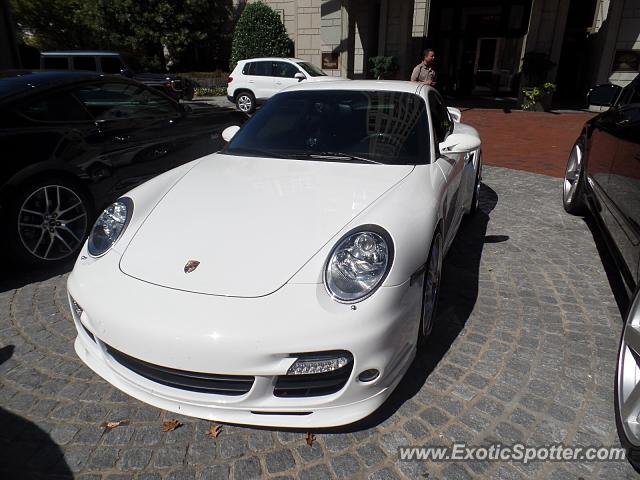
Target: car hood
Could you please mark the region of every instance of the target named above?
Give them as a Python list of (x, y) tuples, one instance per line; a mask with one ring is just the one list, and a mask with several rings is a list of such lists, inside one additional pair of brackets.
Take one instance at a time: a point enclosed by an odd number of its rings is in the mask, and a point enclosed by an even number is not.
[[(274, 292), (282, 286), (338, 232), (380, 196), (409, 174), (415, 167), (245, 157), (217, 154), (205, 158), (176, 184), (151, 211), (127, 247), (120, 261), (120, 268), (124, 273), (140, 280), (166, 287), (204, 294), (244, 297), (260, 297)], [(192, 260), (200, 263), (194, 271), (185, 274), (186, 263)]]

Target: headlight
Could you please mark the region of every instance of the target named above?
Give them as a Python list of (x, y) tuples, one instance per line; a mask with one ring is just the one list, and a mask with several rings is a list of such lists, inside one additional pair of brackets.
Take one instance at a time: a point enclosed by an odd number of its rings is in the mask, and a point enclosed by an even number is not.
[(94, 257), (98, 257), (103, 255), (114, 245), (125, 229), (131, 217), (133, 210), (133, 202), (128, 198), (122, 198), (105, 209), (96, 221), (89, 236), (87, 245), (89, 254)]
[(350, 303), (360, 301), (371, 295), (382, 282), (390, 268), (393, 256), (392, 244), (389, 235), (380, 228), (374, 227), (370, 230), (362, 226), (359, 231), (346, 235), (336, 246), (329, 257), (325, 271), (325, 285), (329, 292), (337, 301)]

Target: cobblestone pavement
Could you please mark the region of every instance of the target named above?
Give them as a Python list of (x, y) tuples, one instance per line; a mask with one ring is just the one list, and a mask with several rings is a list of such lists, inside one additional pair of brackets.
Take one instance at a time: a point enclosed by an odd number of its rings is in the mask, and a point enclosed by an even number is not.
[[(618, 445), (613, 418), (612, 388), (617, 342), (623, 324), (593, 236), (584, 220), (565, 214), (561, 206), (561, 182), (556, 178), (487, 166), (481, 197), (481, 213), (463, 226), (446, 260), (438, 325), (424, 355), (420, 356), (388, 403), (370, 419), (358, 425), (316, 433), (316, 441), (311, 448), (305, 442), (305, 433), (227, 426), (216, 440), (205, 435), (210, 423), (168, 413), (133, 400), (101, 380), (79, 361), (71, 347), (75, 334), (66, 305), (64, 275), (22, 285), (14, 281), (0, 296), (0, 417), (0, 477), (9, 479), (73, 477), (83, 479), (245, 479), (257, 477), (314, 479), (337, 478), (381, 480), (400, 478), (457, 479), (478, 478), (611, 479), (634, 478), (635, 474), (626, 462), (594, 463), (534, 463), (529, 465), (485, 462), (437, 463), (398, 461), (398, 445), (450, 444), (455, 440), (477, 445), (495, 440), (507, 445), (520, 441), (539, 446), (563, 441), (566, 445)], [(176, 418), (185, 425), (168, 433), (161, 433), (161, 421)], [(128, 419), (131, 424), (103, 433), (101, 422)]]

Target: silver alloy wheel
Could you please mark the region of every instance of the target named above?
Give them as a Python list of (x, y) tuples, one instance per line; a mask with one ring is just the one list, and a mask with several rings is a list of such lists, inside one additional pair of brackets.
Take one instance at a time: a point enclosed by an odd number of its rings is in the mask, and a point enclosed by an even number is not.
[(583, 160), (582, 148), (579, 144), (575, 144), (572, 150), (567, 164), (567, 168), (563, 185), (564, 200), (565, 204), (569, 205), (573, 202), (576, 191), (578, 187), (582, 171), (583, 164), (582, 160)]
[(635, 446), (640, 446), (640, 327), (640, 295), (636, 295), (636, 298), (629, 312), (629, 317), (625, 325), (618, 355), (617, 382), (617, 405), (620, 418), (620, 423), (629, 442)]
[(61, 185), (45, 185), (32, 192), (23, 203), (18, 214), (18, 234), (23, 246), (30, 254), (39, 259), (52, 261), (64, 258), (74, 253), (84, 239), (87, 231), (88, 216), (84, 202), (73, 190)]
[(251, 111), (252, 106), (252, 102), (251, 98), (247, 95), (245, 94), (241, 94), (238, 98), (237, 103), (238, 107), (242, 112), (247, 113)]
[(434, 238), (430, 254), (425, 276), (422, 323), (423, 333), (426, 336), (430, 331), (437, 305), (442, 264), (441, 259), (442, 237), (439, 231)]

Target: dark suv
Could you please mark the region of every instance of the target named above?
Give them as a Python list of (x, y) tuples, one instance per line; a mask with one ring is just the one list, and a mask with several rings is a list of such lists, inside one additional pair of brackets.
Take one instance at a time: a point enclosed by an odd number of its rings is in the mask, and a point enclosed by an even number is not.
[(148, 86), (159, 90), (176, 100), (189, 100), (193, 99), (195, 83), (189, 79), (170, 74), (156, 73), (138, 73), (134, 67), (136, 63), (132, 56), (115, 52), (103, 51), (52, 51), (41, 53), (40, 64), (40, 69), (59, 70), (73, 70), (90, 71), (109, 74), (119, 74), (138, 81)]

